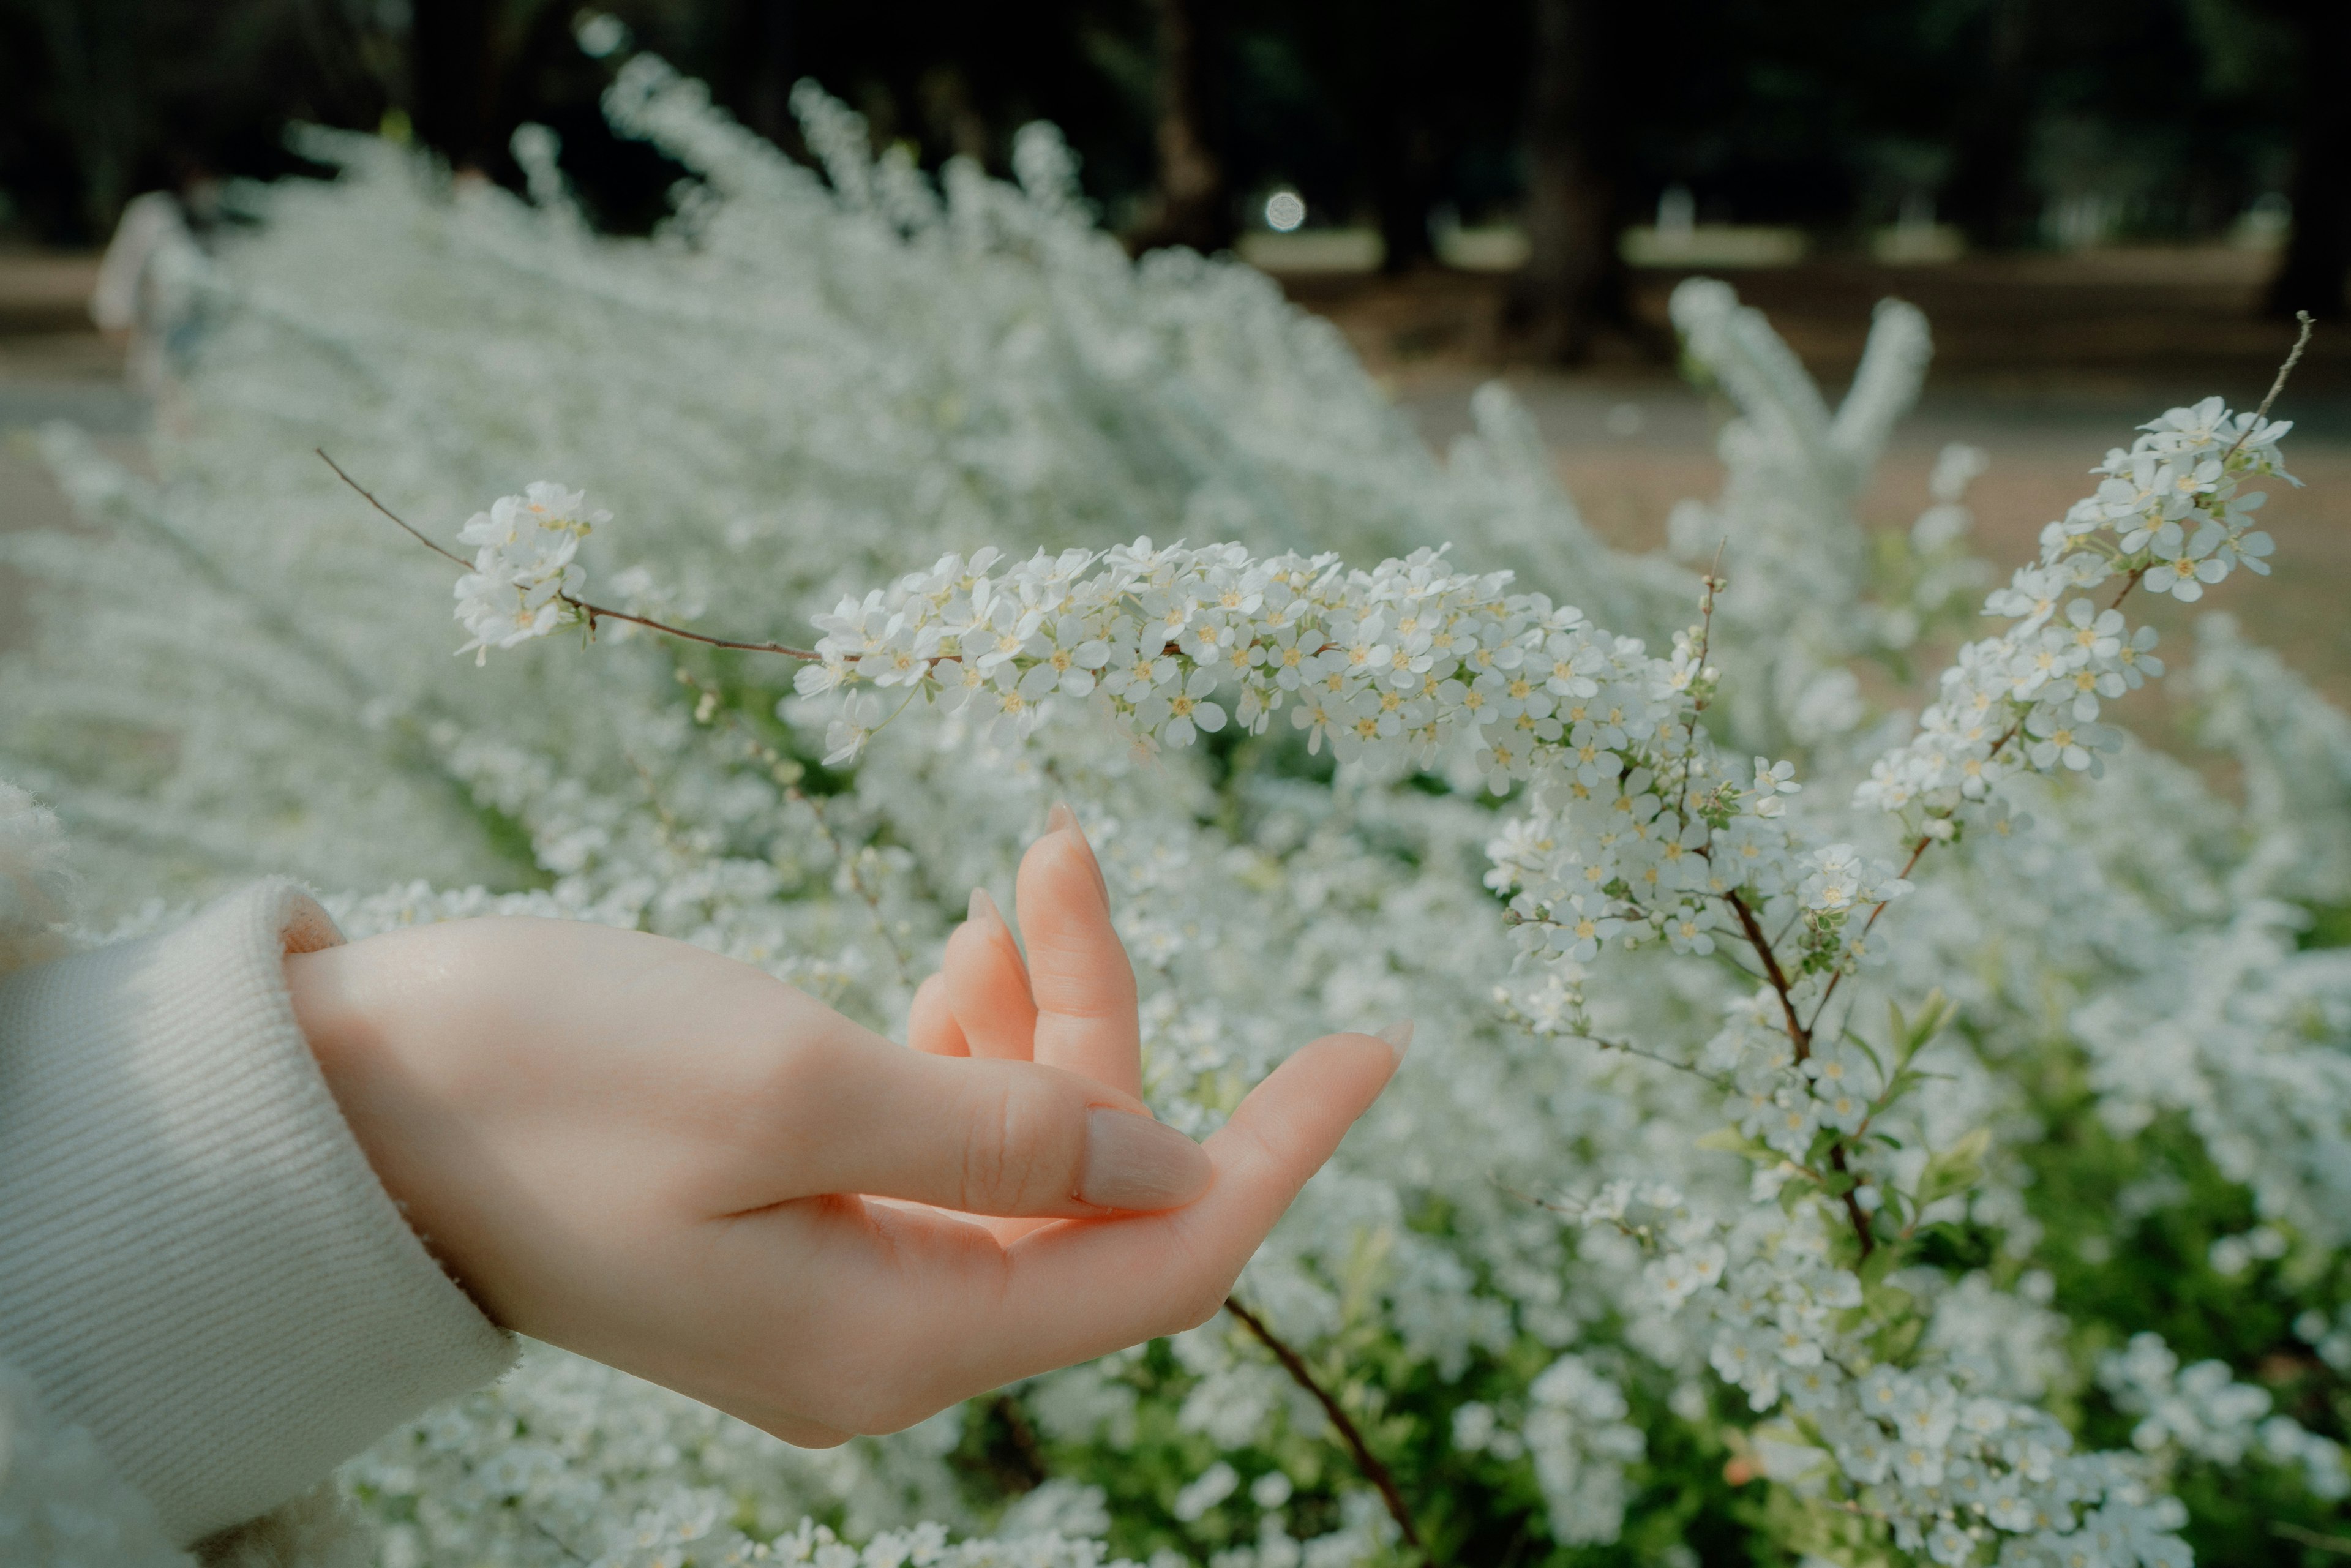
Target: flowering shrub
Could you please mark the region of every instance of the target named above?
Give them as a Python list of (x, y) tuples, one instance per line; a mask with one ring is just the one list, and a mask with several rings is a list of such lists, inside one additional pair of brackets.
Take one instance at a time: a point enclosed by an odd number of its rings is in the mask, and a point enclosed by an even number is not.
[[(57, 800), (117, 897), (288, 865), (337, 887), (346, 930), (519, 908), (660, 930), (757, 963), (887, 1029), (977, 881), (999, 884), (1053, 798), (1072, 798), (1098, 844), (1144, 987), (1147, 1095), (1171, 1124), (1204, 1132), (1289, 1048), (1328, 1029), (1416, 1017), (1414, 1060), (1202, 1330), (1029, 1383), (899, 1436), (806, 1456), (665, 1393), (551, 1351), (348, 1468), (389, 1563), (1157, 1563), (1266, 1568), (1398, 1561), (2146, 1563), (2278, 1561), (2340, 1535), (2351, 1332), (2351, 962), (2314, 938), (2351, 898), (2351, 728), (2272, 658), (2210, 622), (2189, 674), (2207, 737), (2243, 770), (2241, 803), (2109, 722), (2132, 688), (2166, 674), (2133, 595), (2195, 599), (2269, 553), (2251, 517), (2286, 427), (2210, 402), (2153, 421), (2001, 587), (1966, 551), (1971, 452), (1948, 452), (1912, 528), (1873, 535), (1857, 500), (1928, 357), (1917, 312), (1883, 307), (1852, 392), (1833, 411), (1761, 319), (1718, 283), (1686, 284), (1673, 304), (1692, 362), (1729, 401), (1721, 495), (1678, 509), (1664, 557), (1622, 556), (1587, 533), (1505, 391), (1479, 393), (1477, 433), (1437, 463), (1335, 342), (1246, 269), (1173, 256), (1130, 264), (1086, 221), (1050, 132), (1023, 136), (1017, 189), (956, 164), (935, 188), (820, 97), (800, 101), (826, 182), (766, 151), (649, 59), (615, 81), (610, 112), (695, 172), (672, 227), (648, 243), (594, 238), (567, 205), (547, 137), (518, 141), (537, 202), (436, 183), (374, 142), (319, 140), (344, 179), (249, 194), (266, 224), (193, 287), (203, 336), (163, 415), (152, 485), (59, 433), (51, 454), (100, 532), (7, 540), (9, 559), (56, 580), (62, 612), (0, 686), (7, 770)], [(321, 444), (399, 513), (476, 549), (456, 605), (481, 671), (453, 671), (436, 564), (308, 456)], [(1968, 637), (1915, 715), (1896, 691), (1926, 653)]]

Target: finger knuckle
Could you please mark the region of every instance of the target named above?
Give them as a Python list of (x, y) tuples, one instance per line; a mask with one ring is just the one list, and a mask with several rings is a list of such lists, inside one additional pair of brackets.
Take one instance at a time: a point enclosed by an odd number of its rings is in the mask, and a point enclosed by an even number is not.
[(1133, 1019), (1137, 1004), (1137, 986), (1132, 967), (1122, 956), (1115, 964), (1088, 965), (1073, 964), (1050, 965), (1041, 959), (1032, 963), (1032, 977), (1041, 1006), (1062, 1016), (1090, 1019)]
[(967, 1126), (962, 1165), (960, 1207), (977, 1212), (1019, 1212), (1027, 1207), (1069, 1196), (1054, 1188), (1069, 1186), (1070, 1164), (1052, 1109), (1009, 1082), (977, 1103)]

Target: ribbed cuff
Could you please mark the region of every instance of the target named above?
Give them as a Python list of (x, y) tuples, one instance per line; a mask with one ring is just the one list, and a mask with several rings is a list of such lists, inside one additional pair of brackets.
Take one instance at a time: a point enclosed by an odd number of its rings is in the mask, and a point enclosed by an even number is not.
[(282, 958), (340, 942), (324, 911), (292, 885), (270, 882), (217, 904), (175, 933), (41, 964), (0, 980), (0, 1357), (27, 1374), (58, 1417), (86, 1426), (120, 1472), (151, 1500), (173, 1539), (191, 1542), (287, 1501), (402, 1420), (502, 1374), (514, 1347), (431, 1260), (378, 1182), (317, 1069), (293, 1016)]

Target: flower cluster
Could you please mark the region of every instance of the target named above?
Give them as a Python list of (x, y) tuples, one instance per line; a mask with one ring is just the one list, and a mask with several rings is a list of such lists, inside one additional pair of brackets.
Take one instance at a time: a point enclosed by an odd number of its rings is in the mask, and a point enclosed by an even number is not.
[(2192, 1559), (2175, 1533), (2186, 1518), (2177, 1500), (2153, 1495), (2137, 1466), (2117, 1455), (2075, 1452), (2071, 1434), (2045, 1412), (1978, 1387), (1964, 1364), (1904, 1365), (1883, 1356), (1860, 1278), (1832, 1262), (1825, 1218), (1810, 1200), (1788, 1211), (1752, 1209), (1731, 1222), (1703, 1212), (1671, 1187), (1617, 1181), (1578, 1207), (1581, 1221), (1636, 1238), (1648, 1258), (1643, 1272), (1658, 1307), (1704, 1322), (1708, 1359), (1719, 1376), (1744, 1391), (1750, 1409), (1780, 1417), (1757, 1430), (1756, 1451), (1765, 1472), (1802, 1496), (1829, 1499), (1849, 1516), (1884, 1525), (1896, 1548), (1949, 1566), (1979, 1562), (2116, 1564), (2184, 1568)]
[(2141, 1417), (2132, 1435), (2135, 1447), (2153, 1454), (2172, 1447), (2206, 1460), (2232, 1467), (2255, 1452), (2275, 1464), (2298, 1469), (2314, 1495), (2333, 1500), (2351, 1495), (2351, 1474), (2341, 1445), (2312, 1433), (2287, 1416), (2273, 1413), (2270, 1391), (2237, 1380), (2227, 1364), (2212, 1359), (2184, 1366), (2159, 1335), (2143, 1332), (2134, 1335), (2125, 1350), (2108, 1354), (2098, 1365), (2098, 1381), (2124, 1411)]
[[(1920, 715), (1917, 736), (1879, 760), (1855, 793), (1856, 805), (1895, 812), (1941, 839), (1961, 806), (1984, 801), (2000, 779), (2015, 771), (2100, 771), (2100, 755), (2119, 745), (2119, 732), (2099, 722), (2103, 703), (2164, 674), (2152, 627), (2130, 625), (2118, 607), (2134, 585), (2191, 602), (2239, 566), (2266, 575), (2273, 541), (2252, 524), (2264, 494), (2240, 492), (2248, 477), (2285, 477), (2276, 446), (2292, 424), (2230, 410), (2215, 396), (2150, 421), (2129, 450), (2114, 449), (2095, 472), (2107, 476), (2095, 491), (2043, 530), (2040, 558), (1987, 600), (1985, 613), (2014, 618), (2001, 634), (1967, 644), (1942, 676), (1939, 698)], [(2123, 585), (2101, 605), (2098, 591), (2116, 579)]]
[(462, 542), (477, 547), (472, 570), (457, 581), (455, 617), (473, 636), (458, 652), (475, 652), (478, 665), (491, 648), (509, 648), (578, 621), (576, 599), (585, 581), (585, 571), (576, 559), (580, 542), (595, 525), (611, 520), (610, 511), (585, 509), (585, 495), (548, 481), (535, 481), (519, 496), (504, 496), (468, 520), (458, 535)]
[(1042, 552), (994, 571), (997, 552), (956, 556), (817, 618), (825, 634), (796, 684), (801, 696), (838, 694), (827, 762), (853, 760), (880, 726), (918, 698), (954, 712), (971, 707), (999, 739), (1024, 737), (1059, 698), (1085, 700), (1145, 745), (1181, 746), (1231, 721), (1262, 734), (1283, 709), (1313, 749), (1394, 769), (1437, 767), (1459, 747), (1494, 794), (1531, 782), (1533, 809), (1495, 842), (1490, 886), (1516, 892), (1511, 911), (1543, 956), (1583, 964), (1611, 939), (1663, 941), (1676, 952), (1707, 954), (1735, 908), (1793, 914), (1802, 923), (1804, 975), (1831, 974), (1866, 953), (1846, 922), (1906, 891), (1894, 869), (1844, 842), (1809, 848), (1783, 820), (1794, 764), (1753, 758), (1751, 773), (1719, 758), (1697, 716), (1717, 674), (1705, 664), (1705, 628), (1679, 632), (1668, 656), (1592, 626), (1576, 608), (1508, 591), (1509, 573), (1458, 573), (1440, 550), (1423, 549), (1368, 570), (1346, 569), (1334, 556), (1254, 558), (1240, 545), (1155, 547), (1147, 538), (1103, 551)]

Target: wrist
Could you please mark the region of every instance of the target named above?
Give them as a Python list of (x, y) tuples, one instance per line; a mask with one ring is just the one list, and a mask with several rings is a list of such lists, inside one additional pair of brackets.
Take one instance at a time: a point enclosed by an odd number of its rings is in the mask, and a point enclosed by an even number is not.
[(486, 1312), (491, 1310), (455, 1245), (455, 1218), (437, 1199), (425, 1145), (426, 1096), (402, 1048), (402, 1023), (421, 993), (420, 977), (401, 980), (386, 939), (380, 936), (321, 951), (287, 956), (284, 972), (295, 1019), (332, 1097), (371, 1168), (401, 1215), (437, 1263)]

